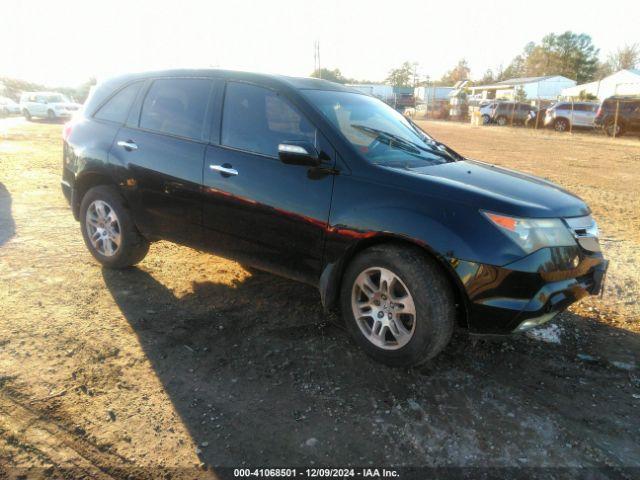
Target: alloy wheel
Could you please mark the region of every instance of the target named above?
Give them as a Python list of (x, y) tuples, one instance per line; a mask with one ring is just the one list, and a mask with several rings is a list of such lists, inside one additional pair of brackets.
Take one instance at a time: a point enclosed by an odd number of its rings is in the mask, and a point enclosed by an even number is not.
[(122, 237), (120, 223), (118, 218), (113, 208), (103, 200), (95, 200), (88, 206), (86, 214), (86, 229), (88, 237), (94, 249), (103, 256), (110, 257), (116, 255), (121, 245)]
[(371, 267), (362, 272), (356, 277), (352, 290), (352, 311), (359, 329), (368, 340), (377, 347), (387, 350), (397, 350), (406, 345), (412, 339), (416, 325), (416, 309), (411, 293), (399, 276), (386, 268), (378, 267)]
[(555, 130), (559, 132), (563, 132), (566, 131), (568, 126), (566, 121), (562, 120), (558, 120), (555, 124)]

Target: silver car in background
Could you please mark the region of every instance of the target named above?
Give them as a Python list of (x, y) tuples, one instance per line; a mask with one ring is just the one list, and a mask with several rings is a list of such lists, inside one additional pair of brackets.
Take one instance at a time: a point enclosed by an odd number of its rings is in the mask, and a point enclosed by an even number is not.
[(544, 121), (544, 125), (559, 132), (563, 132), (568, 131), (574, 127), (590, 128), (594, 128), (594, 121), (599, 104), (588, 102), (559, 102), (547, 109)]

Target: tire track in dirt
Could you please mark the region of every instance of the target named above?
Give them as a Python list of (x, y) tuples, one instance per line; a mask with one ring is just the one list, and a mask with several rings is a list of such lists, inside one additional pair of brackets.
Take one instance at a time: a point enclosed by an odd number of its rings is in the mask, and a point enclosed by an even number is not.
[(106, 449), (83, 437), (84, 431), (80, 426), (73, 430), (52, 418), (49, 414), (39, 411), (17, 395), (9, 395), (6, 389), (0, 392), (0, 442), (5, 443), (2, 450), (7, 448), (17, 454), (27, 453), (35, 456), (42, 467), (44, 475), (56, 477), (61, 474), (63, 478), (71, 477), (76, 478), (90, 478), (100, 480), (120, 478), (122, 472), (135, 473), (135, 478), (150, 478), (143, 472), (136, 468), (125, 458)]

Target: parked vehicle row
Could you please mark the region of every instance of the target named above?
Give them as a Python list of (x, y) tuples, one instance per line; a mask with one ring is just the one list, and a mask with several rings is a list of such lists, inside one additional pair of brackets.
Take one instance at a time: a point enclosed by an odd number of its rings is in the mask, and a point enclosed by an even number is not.
[(507, 125), (520, 125), (551, 128), (559, 132), (565, 132), (578, 128), (595, 128), (602, 129), (608, 136), (620, 136), (626, 133), (640, 133), (640, 99), (625, 97), (609, 97), (601, 104), (593, 102), (558, 102), (546, 108), (538, 108), (524, 102), (502, 101), (487, 102), (479, 105), (479, 111), (482, 117), (482, 123), (486, 125), (492, 123), (502, 126)]

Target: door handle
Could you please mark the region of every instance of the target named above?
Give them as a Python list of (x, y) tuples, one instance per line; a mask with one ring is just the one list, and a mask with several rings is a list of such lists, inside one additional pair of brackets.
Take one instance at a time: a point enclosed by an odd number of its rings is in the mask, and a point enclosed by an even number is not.
[(117, 145), (123, 148), (128, 151), (138, 150), (138, 146), (133, 141), (129, 140), (130, 141), (119, 141), (118, 140)]
[(221, 173), (224, 176), (237, 176), (239, 172), (235, 169), (231, 168), (231, 166), (227, 164), (223, 164), (225, 165), (210, 165), (209, 167), (212, 171), (216, 171)]

